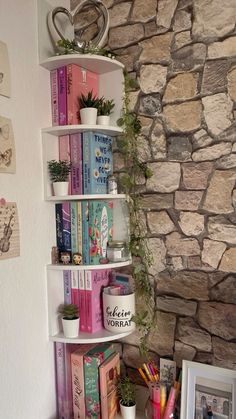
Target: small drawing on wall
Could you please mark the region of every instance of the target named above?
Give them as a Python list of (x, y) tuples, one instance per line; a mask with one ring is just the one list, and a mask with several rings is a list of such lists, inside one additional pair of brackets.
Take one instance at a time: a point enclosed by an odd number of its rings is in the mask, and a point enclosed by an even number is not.
[(0, 41), (0, 95), (7, 96), (5, 97), (10, 97), (11, 92), (10, 71), (10, 66), (9, 61), (8, 50), (7, 46), (4, 42)]
[(0, 172), (7, 173), (15, 173), (16, 169), (15, 154), (14, 136), (13, 131), (11, 119), (0, 116)]
[(0, 260), (20, 256), (20, 248), (19, 229), (19, 225), (17, 208), (16, 203), (10, 202), (6, 202), (2, 199), (0, 202)]

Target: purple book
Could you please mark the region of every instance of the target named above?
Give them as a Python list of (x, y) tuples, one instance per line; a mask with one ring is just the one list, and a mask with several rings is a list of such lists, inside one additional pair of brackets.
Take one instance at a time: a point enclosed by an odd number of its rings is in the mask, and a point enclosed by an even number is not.
[(58, 419), (63, 419), (65, 418), (64, 411), (64, 406), (65, 384), (65, 355), (64, 348), (65, 350), (64, 344), (60, 342), (56, 342), (54, 346), (55, 352), (56, 375), (56, 379), (57, 401), (57, 415)]
[(70, 135), (70, 153), (72, 166), (71, 175), (71, 191), (72, 195), (80, 195), (83, 193), (82, 188), (82, 182), (83, 184), (82, 175), (82, 149), (81, 134), (77, 133), (75, 134)]
[(55, 69), (50, 72), (50, 76), (51, 96), (51, 105), (52, 121), (52, 125), (55, 126), (59, 125), (59, 118), (58, 99), (58, 83), (57, 70)]
[(64, 303), (67, 304), (71, 304), (71, 271), (63, 271), (64, 290)]
[(66, 251), (71, 251), (71, 220), (70, 207), (70, 203), (68, 202), (63, 202), (62, 205), (62, 218), (63, 238), (63, 249)]
[(59, 125), (67, 125), (67, 77), (66, 66), (64, 66), (57, 69), (58, 85), (58, 99), (59, 119)]

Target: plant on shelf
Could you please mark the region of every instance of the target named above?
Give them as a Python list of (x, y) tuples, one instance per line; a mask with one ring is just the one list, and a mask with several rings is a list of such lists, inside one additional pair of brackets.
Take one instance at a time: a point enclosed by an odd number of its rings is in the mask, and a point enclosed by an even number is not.
[(53, 184), (54, 195), (59, 196), (63, 196), (68, 194), (68, 188), (69, 180), (68, 182), (69, 175), (71, 171), (71, 162), (69, 162), (65, 160), (61, 160), (57, 161), (55, 160), (52, 160), (48, 161), (48, 168), (50, 179)]
[(58, 41), (57, 44), (61, 52), (57, 55), (64, 55), (77, 53), (84, 54), (90, 54), (104, 56), (113, 59), (117, 56), (115, 54), (105, 49), (100, 47), (94, 46), (92, 42), (88, 42), (78, 50), (78, 47), (75, 41), (67, 39), (63, 39)]
[(81, 122), (82, 124), (91, 125), (96, 125), (97, 115), (100, 99), (95, 95), (93, 95), (93, 91), (89, 91), (87, 95), (82, 94), (79, 98), (79, 103)]
[(151, 285), (149, 279), (149, 269), (153, 262), (152, 255), (148, 246), (146, 235), (146, 227), (143, 222), (142, 218), (141, 201), (141, 194), (139, 193), (138, 186), (141, 178), (146, 180), (152, 176), (152, 172), (146, 163), (142, 162), (139, 157), (139, 141), (141, 130), (141, 124), (136, 113), (130, 111), (129, 104), (130, 104), (129, 93), (132, 89), (136, 88), (137, 84), (135, 80), (131, 79), (125, 70), (124, 75), (124, 89), (123, 110), (121, 118), (117, 121), (117, 125), (123, 128), (123, 133), (118, 140), (118, 146), (124, 158), (125, 164), (125, 172), (120, 179), (121, 187), (130, 198), (128, 201), (130, 225), (130, 251), (134, 261), (132, 269), (132, 275), (135, 281), (135, 286), (138, 310), (138, 314), (135, 315), (133, 319), (138, 329), (142, 334), (140, 342), (140, 353), (147, 356), (148, 351), (147, 346), (147, 340), (150, 329), (154, 326), (155, 306)]
[(59, 307), (58, 312), (62, 315), (62, 319), (63, 331), (65, 337), (72, 338), (77, 337), (79, 332), (79, 319), (80, 321), (79, 314), (79, 309), (77, 305), (73, 304), (64, 304), (60, 306)]
[(136, 407), (135, 390), (135, 386), (130, 380), (128, 376), (124, 377), (126, 378), (121, 379), (119, 383), (118, 384), (118, 394), (119, 398), (122, 417), (128, 419), (135, 419)]
[(98, 125), (109, 125), (110, 121), (110, 116), (115, 105), (114, 101), (113, 99), (109, 100), (105, 100), (104, 98), (101, 98), (98, 105), (98, 117), (97, 119)]

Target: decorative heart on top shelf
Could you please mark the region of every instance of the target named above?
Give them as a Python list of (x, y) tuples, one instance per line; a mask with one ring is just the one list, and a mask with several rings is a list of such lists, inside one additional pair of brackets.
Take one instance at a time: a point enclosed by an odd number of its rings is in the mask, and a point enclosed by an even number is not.
[[(61, 52), (61, 48), (58, 44), (58, 41), (65, 41), (66, 39), (64, 35), (59, 28), (56, 22), (56, 16), (59, 14), (63, 14), (68, 17), (69, 22), (73, 28), (73, 32), (75, 35), (75, 29), (74, 25), (77, 17), (80, 12), (86, 7), (90, 6), (94, 7), (99, 12), (103, 19), (103, 24), (100, 28), (99, 32), (94, 39), (90, 41), (94, 47), (102, 48), (105, 43), (109, 27), (109, 14), (107, 9), (105, 5), (99, 0), (84, 0), (77, 6), (73, 12), (71, 12), (67, 9), (63, 7), (57, 7), (51, 10), (48, 14), (47, 19), (48, 27), (54, 46), (55, 52)], [(75, 46), (75, 52), (80, 53), (82, 48), (83, 48), (89, 43), (77, 37), (73, 39)]]

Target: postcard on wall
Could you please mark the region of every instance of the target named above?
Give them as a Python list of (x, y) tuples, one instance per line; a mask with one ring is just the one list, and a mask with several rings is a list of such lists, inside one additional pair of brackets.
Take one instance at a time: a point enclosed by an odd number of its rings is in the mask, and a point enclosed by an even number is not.
[(11, 120), (7, 118), (0, 116), (0, 173), (15, 173), (16, 169), (15, 149), (13, 129)]
[(20, 246), (19, 229), (19, 225), (17, 208), (16, 203), (10, 202), (4, 202), (4, 200), (0, 200), (0, 260), (20, 256)]
[(168, 359), (160, 358), (160, 380), (170, 386), (173, 385), (176, 379), (176, 362)]
[(11, 93), (10, 70), (10, 66), (9, 61), (8, 50), (7, 46), (4, 42), (0, 41), (0, 95), (7, 96), (5, 97), (10, 97)]

